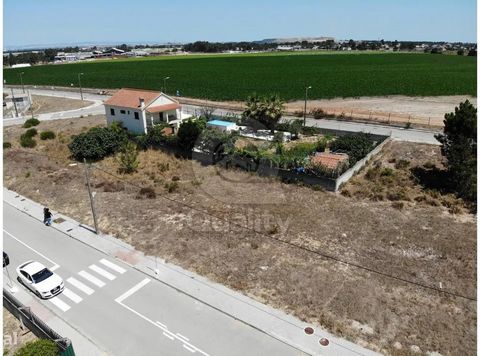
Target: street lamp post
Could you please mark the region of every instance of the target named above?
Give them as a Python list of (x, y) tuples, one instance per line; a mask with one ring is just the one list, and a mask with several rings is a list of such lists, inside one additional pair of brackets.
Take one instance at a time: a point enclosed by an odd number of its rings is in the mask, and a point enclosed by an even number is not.
[(303, 125), (305, 128), (306, 124), (306, 118), (307, 102), (308, 94), (308, 90), (312, 88), (311, 86), (306, 86), (305, 89), (305, 95), (304, 112), (304, 121)]
[(81, 75), (84, 75), (84, 73), (78, 73), (78, 78), (80, 93), (82, 102), (83, 100), (83, 95), (81, 83)]
[(169, 75), (168, 77), (163, 78), (164, 84), (164, 92), (167, 93), (166, 82), (166, 81), (170, 79)]
[(20, 72), (19, 74), (22, 88), (23, 93), (25, 93), (24, 83), (23, 82), (23, 78), (24, 72)]

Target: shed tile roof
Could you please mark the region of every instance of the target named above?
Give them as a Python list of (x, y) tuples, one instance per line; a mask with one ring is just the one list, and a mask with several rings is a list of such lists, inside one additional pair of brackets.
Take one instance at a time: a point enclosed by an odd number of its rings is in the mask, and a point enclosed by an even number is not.
[(337, 167), (340, 163), (348, 160), (348, 155), (344, 153), (337, 153), (321, 152), (314, 155), (316, 156), (311, 157), (311, 162), (314, 164), (319, 164), (327, 167), (333, 169), (337, 168)]
[(111, 98), (107, 100), (104, 104), (108, 105), (131, 108), (134, 109), (139, 108), (139, 99), (143, 98), (145, 102), (145, 106), (147, 106), (153, 102), (157, 98), (161, 95), (161, 92), (148, 90), (134, 89), (126, 88), (122, 88), (114, 94)]
[(178, 103), (172, 103), (170, 104), (166, 104), (157, 106), (149, 107), (147, 109), (148, 112), (151, 113), (165, 112), (166, 111), (175, 110), (181, 107), (180, 106)]

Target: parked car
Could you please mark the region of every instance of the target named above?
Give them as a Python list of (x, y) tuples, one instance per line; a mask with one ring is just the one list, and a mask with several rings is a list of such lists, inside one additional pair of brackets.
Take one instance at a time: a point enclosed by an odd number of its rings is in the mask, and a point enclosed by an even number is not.
[(64, 283), (62, 278), (47, 268), (41, 263), (31, 260), (22, 264), (16, 269), (18, 276), (20, 282), (35, 293), (40, 299), (49, 298), (59, 294), (64, 290)]
[(9, 257), (7, 253), (3, 252), (3, 267), (5, 267), (9, 265), (10, 261), (9, 262)]

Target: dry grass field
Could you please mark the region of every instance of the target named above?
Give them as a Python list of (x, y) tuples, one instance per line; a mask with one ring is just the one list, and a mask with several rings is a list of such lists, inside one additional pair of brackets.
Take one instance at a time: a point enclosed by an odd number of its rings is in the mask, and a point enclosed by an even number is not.
[[(178, 158), (163, 152), (150, 150), (140, 153), (140, 166), (136, 174), (120, 175), (115, 157), (98, 162), (92, 174), (101, 231), (114, 234), (150, 255), (156, 255), (292, 314), (307, 322), (325, 327), (334, 333), (386, 354), (408, 355), (412, 346), (418, 346), (423, 353), (436, 351), (444, 355), (474, 355), (476, 351), (476, 300), (476, 264), (476, 224), (466, 205), (449, 194), (437, 191), (425, 182), (425, 172), (443, 167), (438, 147), (411, 143), (391, 142), (381, 156), (376, 158), (338, 194), (296, 185), (288, 185), (241, 171), (226, 170)], [(50, 129), (58, 133), (55, 140), (39, 141), (35, 149), (21, 149), (17, 139), (25, 129), (15, 126), (4, 128), (4, 140), (12, 143), (13, 147), (4, 151), (4, 186), (87, 224), (92, 224), (82, 165), (72, 165), (66, 145), (71, 135), (106, 122), (103, 116), (43, 123), (36, 128), (40, 131)]]

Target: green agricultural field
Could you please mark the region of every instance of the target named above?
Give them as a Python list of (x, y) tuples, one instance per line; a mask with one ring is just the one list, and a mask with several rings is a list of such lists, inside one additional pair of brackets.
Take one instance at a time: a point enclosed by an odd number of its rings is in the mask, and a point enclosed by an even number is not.
[(20, 84), (18, 73), (24, 72), (23, 79), (25, 84), (64, 86), (78, 86), (77, 73), (83, 72), (82, 86), (96, 88), (114, 88), (129, 87), (162, 90), (163, 77), (170, 76), (167, 85), (167, 93), (175, 94), (178, 89), (182, 96), (220, 100), (243, 100), (254, 92), (261, 94), (277, 93), (285, 100), (303, 99), (305, 83), (313, 87), (309, 92), (309, 98), (324, 98), (396, 95), (419, 96), (442, 95), (476, 95), (476, 58), (450, 55), (410, 54), (405, 53), (331, 54), (308, 54), (187, 56), (123, 60), (104, 60), (71, 64), (36, 66), (28, 68), (4, 69), (4, 78), (7, 84)]

